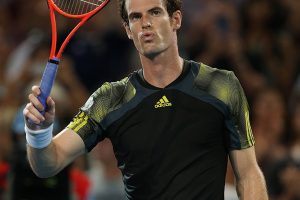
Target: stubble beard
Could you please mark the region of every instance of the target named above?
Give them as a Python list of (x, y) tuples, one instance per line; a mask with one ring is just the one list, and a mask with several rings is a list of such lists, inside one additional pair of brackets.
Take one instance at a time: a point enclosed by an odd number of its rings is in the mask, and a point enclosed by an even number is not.
[(158, 46), (156, 45), (150, 49), (145, 49), (141, 52), (139, 53), (143, 56), (147, 58), (152, 60), (156, 58), (156, 57), (160, 55), (167, 50), (167, 47), (162, 46)]

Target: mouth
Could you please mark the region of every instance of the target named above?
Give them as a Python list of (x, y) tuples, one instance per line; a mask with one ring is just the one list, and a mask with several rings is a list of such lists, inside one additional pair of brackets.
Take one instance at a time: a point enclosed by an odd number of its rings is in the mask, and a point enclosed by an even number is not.
[(154, 33), (150, 31), (145, 31), (147, 32), (143, 32), (142, 31), (141, 36), (142, 41), (147, 42), (145, 43), (152, 42), (154, 40), (155, 34)]

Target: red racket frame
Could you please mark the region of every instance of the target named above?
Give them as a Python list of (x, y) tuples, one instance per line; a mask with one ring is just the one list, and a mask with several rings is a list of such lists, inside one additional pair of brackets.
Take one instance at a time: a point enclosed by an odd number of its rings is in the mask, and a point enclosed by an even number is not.
[[(105, 6), (111, 0), (106, 0), (99, 6), (95, 9), (85, 14), (77, 15), (72, 15), (65, 12), (60, 9), (54, 4), (53, 0), (47, 0), (50, 14), (50, 18), (52, 31), (52, 41), (49, 59), (47, 63), (41, 80), (40, 86), (41, 94), (37, 97), (41, 103), (44, 107), (44, 110), (40, 113), (44, 115), (44, 114), (47, 109), (47, 105), (46, 101), (51, 92), (52, 87), (54, 83), (59, 63), (59, 60), (66, 46), (72, 37), (79, 28), (88, 20)], [(55, 11), (64, 16), (68, 18), (76, 19), (80, 19), (80, 21), (70, 32), (63, 42), (56, 55), (57, 43), (57, 28), (56, 24)], [(29, 121), (31, 123), (35, 123), (30, 120)]]
[[(49, 58), (52, 60), (54, 59), (59, 60), (66, 46), (77, 30), (87, 21), (98, 12), (105, 6), (107, 5), (110, 0), (104, 0), (104, 1), (100, 6), (93, 10), (85, 14), (77, 15), (75, 15), (69, 14), (63, 11), (57, 6), (55, 4), (52, 0), (47, 0), (49, 8), (51, 25), (52, 31), (52, 42), (51, 47), (50, 54)], [(64, 16), (68, 18), (77, 19), (81, 19), (81, 20), (72, 30), (68, 35), (64, 41), (56, 55), (57, 41), (57, 30), (55, 12), (53, 11), (55, 11)]]

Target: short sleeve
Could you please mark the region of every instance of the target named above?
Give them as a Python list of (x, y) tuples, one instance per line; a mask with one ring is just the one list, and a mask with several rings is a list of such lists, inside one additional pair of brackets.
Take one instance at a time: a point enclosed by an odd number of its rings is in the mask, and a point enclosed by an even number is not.
[(104, 83), (101, 87), (92, 94), (84, 105), (80, 108), (79, 112), (68, 125), (67, 128), (71, 129), (77, 133), (83, 140), (85, 144), (87, 151), (91, 151), (95, 145), (106, 137), (106, 134), (100, 124), (102, 120), (107, 114), (111, 104), (111, 95), (112, 91), (110, 83)]
[(230, 112), (230, 116), (226, 123), (227, 129), (230, 135), (229, 144), (229, 149), (233, 150), (236, 149), (243, 149), (248, 148), (254, 145), (255, 141), (253, 135), (249, 117), (249, 108), (247, 100), (242, 87), (239, 81), (233, 72), (228, 72), (228, 79), (230, 87), (228, 89), (228, 95), (227, 104), (229, 108)]

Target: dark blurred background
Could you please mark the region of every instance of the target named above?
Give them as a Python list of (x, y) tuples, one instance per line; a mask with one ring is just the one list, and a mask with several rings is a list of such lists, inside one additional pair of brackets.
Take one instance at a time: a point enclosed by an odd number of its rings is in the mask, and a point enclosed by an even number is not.
[[(184, 58), (199, 61), (216, 68), (234, 71), (243, 86), (249, 102), (252, 127), (256, 141), (256, 150), (258, 162), (266, 178), (270, 200), (300, 200), (300, 53), (300, 0), (183, 0), (183, 26), (179, 32), (180, 53)], [(0, 199), (9, 200), (43, 200), (47, 199), (66, 200), (119, 200), (124, 198), (121, 174), (117, 168), (110, 141), (104, 140), (88, 155), (79, 158), (57, 176), (47, 179), (37, 179), (30, 169), (26, 158), (23, 126), (22, 108), (27, 101), (27, 96), (33, 84), (38, 84), (49, 54), (51, 38), (49, 16), (45, 0), (0, 0), (0, 173)], [(112, 1), (109, 5), (80, 30), (71, 41), (64, 52), (52, 95), (56, 102), (57, 108), (56, 131), (64, 128), (95, 89), (105, 81), (116, 81), (126, 76), (133, 70), (140, 68), (138, 56), (131, 41), (127, 38), (117, 11), (116, 1)], [(232, 170), (229, 164), (225, 193), (226, 200), (236, 200)], [(61, 42), (74, 23), (59, 17), (58, 33)]]

